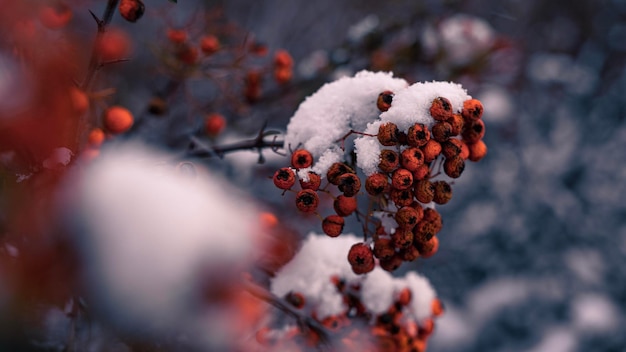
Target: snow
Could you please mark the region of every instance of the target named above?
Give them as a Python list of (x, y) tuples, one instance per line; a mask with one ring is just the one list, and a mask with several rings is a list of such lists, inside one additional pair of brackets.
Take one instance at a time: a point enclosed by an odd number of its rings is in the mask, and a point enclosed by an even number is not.
[(351, 246), (361, 240), (352, 234), (343, 234), (336, 238), (310, 233), (304, 242), (302, 247), (295, 257), (278, 272), (271, 282), (271, 291), (278, 296), (283, 296), (291, 291), (300, 293), (305, 296), (306, 304), (305, 308), (315, 312), (319, 319), (343, 313), (347, 310), (341, 295), (331, 281), (332, 276), (343, 278), (348, 286), (355, 284), (361, 284), (360, 296), (361, 300), (367, 309), (372, 312), (378, 314), (382, 313), (389, 309), (402, 290), (407, 287), (412, 291), (412, 301), (404, 311), (406, 318), (420, 321), (432, 315), (432, 302), (436, 297), (436, 293), (426, 278), (410, 271), (404, 278), (395, 278), (389, 273), (378, 267), (366, 275), (358, 275), (354, 274), (347, 260), (347, 254)]
[(235, 270), (247, 264), (252, 250), (252, 238), (256, 225), (256, 210), (246, 198), (231, 188), (227, 183), (208, 174), (198, 166), (196, 176), (192, 177), (176, 170), (173, 156), (152, 150), (137, 144), (106, 147), (97, 159), (78, 172), (68, 185), (66, 192), (70, 204), (68, 218), (76, 229), (75, 241), (80, 252), (89, 293), (96, 310), (122, 329), (144, 328), (148, 331), (165, 331), (179, 327), (178, 323), (193, 321), (189, 317), (199, 318), (201, 273), (211, 272), (212, 278), (232, 276)]
[(69, 149), (64, 147), (60, 147), (54, 149), (48, 158), (43, 161), (43, 167), (47, 169), (55, 169), (66, 166), (69, 164), (73, 155), (72, 151)]

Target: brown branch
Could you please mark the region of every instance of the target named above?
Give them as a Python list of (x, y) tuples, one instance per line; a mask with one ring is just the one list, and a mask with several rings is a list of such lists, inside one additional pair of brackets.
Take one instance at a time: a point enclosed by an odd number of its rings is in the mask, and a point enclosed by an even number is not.
[(266, 148), (272, 148), (270, 149), (278, 154), (278, 149), (284, 148), (284, 141), (275, 139), (277, 138), (275, 137), (270, 141), (264, 140), (270, 133), (265, 131), (265, 125), (264, 125), (255, 139), (246, 140), (223, 146), (208, 146), (198, 138), (194, 136), (190, 137), (191, 141), (190, 145), (186, 153), (188, 157), (198, 157), (203, 158), (216, 156), (221, 158), (227, 153), (236, 151), (256, 149), (259, 153), (259, 163), (263, 163), (264, 159), (263, 160), (262, 150)]
[(108, 25), (109, 25), (112, 19), (119, 0), (108, 0), (102, 19), (98, 18), (91, 10), (90, 13), (96, 22), (98, 30), (92, 50), (89, 64), (85, 78), (81, 86), (82, 90), (87, 90), (87, 89), (93, 80), (98, 69), (102, 66), (100, 62), (100, 56), (98, 52), (98, 48)]

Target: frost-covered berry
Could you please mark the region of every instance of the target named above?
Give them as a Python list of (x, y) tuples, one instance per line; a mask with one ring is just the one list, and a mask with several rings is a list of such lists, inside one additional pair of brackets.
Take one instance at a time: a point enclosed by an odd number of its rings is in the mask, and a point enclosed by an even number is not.
[(286, 190), (291, 188), (295, 184), (296, 178), (295, 172), (289, 168), (285, 167), (276, 171), (273, 177), (273, 181), (276, 187), (280, 189)]
[(395, 215), (395, 219), (398, 224), (401, 228), (412, 229), (417, 223), (420, 219), (420, 215), (417, 210), (410, 206), (400, 208)]
[(384, 146), (394, 146), (398, 144), (398, 138), (399, 130), (396, 124), (390, 122), (386, 122), (388, 123), (381, 124), (377, 136), (379, 143)]
[(477, 120), (466, 123), (465, 127), (462, 133), (462, 137), (465, 142), (469, 144), (475, 143), (484, 137), (485, 133), (485, 126), (483, 120)]
[(441, 144), (442, 149), (442, 153), (446, 158), (450, 158), (454, 156), (460, 155), (460, 154), (462, 150), (462, 144), (461, 140), (457, 139), (450, 139), (445, 142)]
[(321, 184), (321, 177), (317, 173), (310, 171), (308, 174), (309, 181), (305, 181), (301, 179), (299, 181), (300, 185), (302, 189), (309, 189), (314, 191), (318, 190)]
[(467, 146), (469, 153), (468, 159), (471, 161), (476, 162), (482, 159), (487, 153), (487, 147), (485, 143), (481, 140), (477, 142), (472, 144), (468, 144)]
[(395, 254), (395, 250), (392, 242), (390, 238), (379, 238), (373, 241), (374, 248), (373, 251), (375, 257), (381, 260), (387, 260), (392, 258)]
[(398, 207), (408, 206), (412, 204), (414, 195), (411, 189), (407, 189), (401, 190), (396, 189), (392, 189), (390, 193), (390, 197), (394, 204)]
[(337, 215), (344, 217), (348, 216), (354, 212), (357, 208), (357, 202), (355, 197), (347, 197), (343, 195), (339, 195), (335, 200), (333, 204), (334, 209)]
[(291, 160), (291, 164), (294, 168), (298, 169), (310, 167), (313, 163), (313, 157), (311, 153), (307, 150), (303, 149), (298, 149), (292, 153)]
[(433, 201), (438, 204), (447, 204), (452, 197), (452, 189), (450, 185), (446, 182), (442, 180), (433, 182), (434, 188), (434, 194)]
[(316, 192), (309, 189), (305, 189), (298, 192), (296, 196), (296, 207), (301, 211), (306, 213), (310, 213), (315, 212), (319, 203), (319, 198)]
[(380, 154), (380, 161), (378, 167), (381, 171), (388, 173), (392, 172), (398, 168), (400, 163), (400, 159), (398, 153), (392, 150), (383, 149)]
[(431, 105), (430, 110), (430, 114), (435, 120), (440, 121), (445, 121), (449, 119), (453, 115), (453, 111), (451, 102), (447, 98), (441, 97), (437, 97), (439, 98), (434, 99)]
[(356, 174), (352, 173), (347, 173), (340, 176), (338, 180), (338, 187), (341, 192), (347, 197), (352, 197), (356, 195), (359, 191), (361, 187), (361, 183), (360, 179)]
[(356, 243), (350, 248), (348, 255), (348, 261), (350, 264), (354, 273), (357, 274), (364, 274), (373, 270), (375, 266), (375, 263), (373, 253), (371, 249), (367, 244), (363, 243)]
[(430, 132), (425, 125), (420, 123), (417, 123), (409, 127), (407, 134), (407, 139), (408, 145), (415, 147), (420, 147), (426, 144), (430, 138)]
[(400, 168), (393, 172), (391, 183), (393, 188), (399, 190), (403, 190), (408, 189), (412, 186), (413, 182), (413, 176), (412, 172), (404, 168)]
[(453, 135), (452, 132), (452, 127), (450, 123), (443, 121), (441, 121), (434, 124), (431, 130), (433, 139), (441, 143), (446, 141)]
[(413, 172), (420, 166), (424, 163), (424, 156), (422, 150), (416, 147), (410, 147), (401, 152), (401, 163), (404, 168), (408, 170)]
[(344, 226), (345, 222), (344, 218), (338, 215), (330, 215), (325, 217), (322, 222), (322, 226), (323, 232), (327, 235), (331, 237), (336, 237), (340, 235), (343, 231)]
[(388, 178), (386, 175), (379, 173), (375, 173), (367, 177), (365, 184), (365, 188), (368, 194), (373, 196), (377, 196), (385, 192), (390, 188)]
[(354, 170), (347, 165), (343, 163), (340, 163), (336, 162), (338, 163), (333, 163), (327, 172), (327, 178), (331, 184), (338, 185), (340, 176), (347, 173), (355, 173)]
[(393, 92), (387, 90), (379, 94), (378, 98), (377, 99), (377, 105), (378, 109), (382, 112), (386, 111), (390, 108), (393, 98)]
[(468, 121), (473, 121), (477, 120), (481, 118), (483, 113), (483, 105), (479, 100), (475, 99), (468, 99), (463, 104), (462, 117)]
[(415, 198), (420, 202), (425, 204), (429, 203), (433, 200), (434, 194), (434, 185), (429, 180), (425, 179), (417, 182), (415, 186)]
[(465, 162), (461, 157), (457, 155), (446, 159), (444, 163), (444, 170), (445, 174), (452, 178), (457, 178), (461, 175), (464, 170), (465, 166)]

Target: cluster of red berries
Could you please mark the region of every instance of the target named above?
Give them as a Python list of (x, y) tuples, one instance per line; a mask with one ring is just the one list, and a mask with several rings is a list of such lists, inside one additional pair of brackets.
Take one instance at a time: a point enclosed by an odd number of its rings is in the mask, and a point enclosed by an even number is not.
[[(435, 324), (435, 318), (443, 314), (443, 307), (439, 299), (434, 299), (431, 304), (431, 315), (419, 322), (408, 316), (406, 312), (414, 294), (409, 288), (404, 288), (395, 298), (391, 305), (383, 313), (375, 314), (368, 310), (360, 298), (361, 287), (357, 284), (349, 285), (339, 277), (330, 278), (340, 295), (347, 308), (342, 314), (333, 315), (320, 319), (313, 313), (312, 318), (323, 327), (329, 336), (320, 336), (319, 332), (304, 326), (292, 326), (287, 329), (272, 328), (267, 326), (259, 330), (256, 334), (256, 340), (262, 345), (273, 350), (290, 350), (297, 351), (308, 350), (321, 347), (324, 338), (330, 339), (335, 349), (341, 351), (345, 350), (404, 351), (420, 352), (426, 350), (428, 340), (434, 330)], [(300, 292), (289, 292), (283, 299), (297, 310), (304, 310), (306, 305), (306, 299)]]
[(175, 57), (181, 62), (187, 64), (196, 64), (200, 57), (200, 52), (206, 56), (212, 55), (219, 51), (221, 46), (219, 38), (212, 34), (207, 34), (200, 37), (197, 44), (192, 42), (187, 31), (183, 29), (175, 29), (171, 28), (167, 30), (167, 38), (174, 47)]
[[(355, 273), (362, 274), (372, 271), (377, 260), (380, 266), (387, 271), (394, 271), (405, 261), (413, 261), (419, 257), (428, 258), (437, 252), (439, 244), (437, 236), (443, 225), (440, 213), (428, 204), (446, 204), (452, 197), (452, 188), (450, 182), (435, 178), (442, 173), (453, 179), (460, 177), (464, 169), (466, 160), (479, 161), (486, 155), (487, 148), (482, 139), (485, 133), (485, 126), (482, 120), (483, 106), (479, 100), (471, 99), (464, 102), (461, 113), (454, 113), (451, 102), (444, 97), (438, 97), (431, 102), (430, 113), (435, 122), (430, 128), (424, 124), (417, 123), (409, 127), (407, 131), (400, 131), (396, 124), (389, 122), (381, 124), (376, 138), (385, 149), (381, 150), (378, 171), (365, 178), (364, 189), (385, 216), (393, 217), (397, 225), (392, 229), (384, 227), (381, 220), (371, 234), (372, 242), (365, 241), (354, 245), (349, 252), (348, 259)], [(335, 213), (322, 219), (322, 229), (327, 236), (336, 237), (342, 233), (346, 217), (358, 211), (357, 196), (361, 190), (362, 181), (353, 168), (345, 163), (335, 163), (329, 169), (326, 176), (329, 183), (336, 186), (341, 194), (333, 196)], [(296, 171), (313, 165), (313, 157), (307, 150), (299, 149), (292, 153), (291, 162), (292, 168), (280, 168), (274, 175), (274, 184), (280, 189), (291, 190), (297, 179)], [(301, 190), (296, 192), (296, 208), (305, 213), (316, 213), (319, 202), (321, 176), (309, 171), (307, 182), (300, 180)], [(385, 91), (379, 95), (377, 106), (382, 111), (388, 110), (392, 103), (393, 92)], [(369, 220), (373, 213), (363, 214)], [(329, 193), (326, 185), (321, 191)]]

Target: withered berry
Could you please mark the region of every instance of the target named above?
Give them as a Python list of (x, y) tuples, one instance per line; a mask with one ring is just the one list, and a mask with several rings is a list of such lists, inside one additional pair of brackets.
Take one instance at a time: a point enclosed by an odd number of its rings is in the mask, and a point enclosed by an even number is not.
[(379, 173), (375, 173), (367, 177), (365, 184), (365, 188), (368, 194), (373, 196), (377, 196), (385, 192), (389, 189), (389, 185), (388, 178), (386, 175)]
[(433, 183), (435, 190), (434, 194), (433, 201), (438, 204), (446, 204), (452, 197), (452, 189), (450, 185), (446, 182), (442, 180), (440, 180)]
[(311, 153), (307, 150), (303, 149), (299, 149), (294, 151), (291, 157), (291, 163), (294, 168), (298, 169), (302, 168), (306, 168), (312, 165), (313, 163), (313, 157)]
[(419, 166), (423, 165), (424, 159), (423, 153), (420, 148), (415, 147), (411, 147), (404, 150), (401, 154), (401, 163), (404, 168), (412, 172), (416, 170)]
[(450, 158), (454, 156), (460, 155), (460, 154), (462, 150), (462, 142), (458, 139), (453, 138), (441, 144), (442, 148), (442, 153), (446, 158)]
[(296, 196), (296, 207), (301, 211), (307, 213), (315, 212), (319, 203), (319, 198), (316, 192), (309, 189), (305, 189), (298, 192)]
[(348, 255), (348, 261), (350, 264), (354, 273), (357, 274), (363, 274), (371, 271), (374, 269), (375, 263), (373, 253), (371, 249), (367, 244), (363, 243), (355, 243), (350, 249)]
[(437, 97), (439, 98), (434, 99), (431, 105), (430, 110), (430, 114), (435, 120), (440, 121), (445, 121), (449, 119), (453, 115), (453, 111), (451, 102), (447, 98), (441, 97)]
[(395, 215), (395, 219), (399, 226), (399, 227), (409, 229), (413, 229), (417, 223), (420, 219), (420, 215), (417, 210), (410, 206), (406, 206), (401, 208), (397, 211)]
[(402, 258), (398, 255), (395, 255), (389, 259), (381, 259), (379, 262), (380, 267), (385, 270), (389, 272), (392, 272), (399, 268), (403, 262)]
[(280, 189), (286, 190), (291, 188), (295, 184), (296, 178), (295, 172), (290, 168), (285, 167), (276, 171), (273, 177), (273, 181), (276, 187)]
[(466, 124), (464, 129), (462, 133), (462, 137), (464, 141), (468, 144), (472, 144), (477, 142), (484, 137), (485, 133), (485, 126), (483, 120), (478, 120), (472, 121)]
[(430, 139), (425, 145), (420, 148), (422, 149), (424, 156), (424, 162), (429, 163), (427, 162), (431, 162), (434, 160), (440, 155), (442, 151), (442, 147), (440, 143), (433, 139)]
[(300, 309), (304, 307), (305, 303), (305, 299), (304, 295), (298, 292), (295, 292), (291, 291), (285, 295), (285, 300), (292, 305), (297, 309)]
[(465, 167), (465, 162), (461, 157), (457, 155), (446, 159), (444, 163), (444, 170), (445, 174), (452, 178), (459, 178), (462, 173)]
[(414, 181), (418, 180), (422, 180), (426, 178), (430, 175), (430, 169), (428, 165), (424, 164), (418, 167), (413, 173), (413, 175)]
[(483, 113), (483, 105), (479, 100), (475, 99), (468, 99), (463, 104), (462, 117), (468, 121), (474, 121), (480, 119)]
[(386, 260), (390, 259), (394, 256), (395, 252), (392, 242), (390, 238), (380, 238), (380, 237), (374, 241), (374, 247), (373, 252), (375, 257), (381, 260)]
[(434, 124), (431, 130), (433, 139), (441, 143), (446, 141), (453, 135), (452, 132), (452, 127), (448, 122), (442, 121)]
[(347, 197), (343, 195), (339, 195), (335, 200), (333, 204), (334, 209), (336, 213), (340, 216), (344, 217), (348, 216), (354, 212), (357, 208), (357, 201), (355, 197)]
[(322, 222), (322, 226), (323, 232), (327, 235), (331, 237), (335, 237), (339, 236), (342, 232), (344, 227), (345, 221), (343, 217), (336, 215), (330, 215), (324, 218)]
[(321, 184), (321, 176), (311, 171), (308, 172), (309, 179), (310, 180), (305, 182), (305, 181), (301, 179), (299, 181), (300, 185), (302, 189), (309, 189), (314, 191), (318, 190)]
[(400, 168), (393, 172), (391, 183), (393, 188), (398, 190), (402, 190), (407, 189), (411, 187), (413, 183), (413, 176), (412, 172), (404, 168)]
[(434, 194), (434, 187), (433, 183), (426, 179), (417, 182), (415, 186), (415, 196), (418, 201), (422, 203), (429, 203), (433, 200)]
[(382, 171), (388, 173), (392, 172), (398, 168), (400, 161), (398, 154), (394, 150), (382, 149), (380, 156), (380, 162), (378, 168)]
[(487, 153), (487, 147), (485, 143), (481, 140), (477, 142), (472, 144), (467, 145), (469, 153), (468, 157), (470, 161), (476, 162), (482, 159)]
[(407, 141), (409, 145), (414, 147), (418, 147), (422, 146), (426, 144), (430, 138), (430, 132), (425, 124), (417, 123), (409, 127), (407, 134)]
[(451, 125), (452, 129), (451, 130), (451, 134), (454, 136), (459, 135), (463, 131), (464, 121), (463, 117), (459, 114), (453, 114), (453, 115), (447, 122)]
[(387, 122), (380, 125), (379, 130), (377, 137), (380, 144), (384, 146), (394, 146), (398, 144), (398, 137), (399, 131), (397, 125), (391, 122)]
[(347, 197), (352, 197), (357, 194), (361, 187), (361, 183), (360, 179), (356, 174), (352, 173), (348, 173), (341, 175), (338, 179), (338, 187), (341, 192)]
[(409, 206), (412, 204), (414, 195), (411, 189), (397, 190), (399, 189), (392, 189), (390, 193), (390, 197), (391, 199), (397, 207)]
[(393, 92), (387, 90), (379, 94), (378, 98), (377, 99), (377, 105), (378, 109), (382, 112), (387, 111), (390, 107), (392, 102), (393, 96)]
[(401, 249), (406, 248), (412, 245), (414, 239), (414, 235), (411, 229), (405, 228), (397, 228), (395, 232), (391, 235), (391, 239), (393, 244), (396, 249)]
[(399, 256), (401, 257), (403, 261), (411, 262), (417, 259), (420, 255), (419, 251), (412, 245), (409, 246), (405, 248), (404, 248), (399, 251)]
[(355, 173), (354, 170), (347, 165), (343, 163), (337, 163), (339, 162), (332, 164), (331, 166), (327, 172), (327, 177), (330, 183), (336, 185), (338, 185), (340, 176), (347, 173)]

